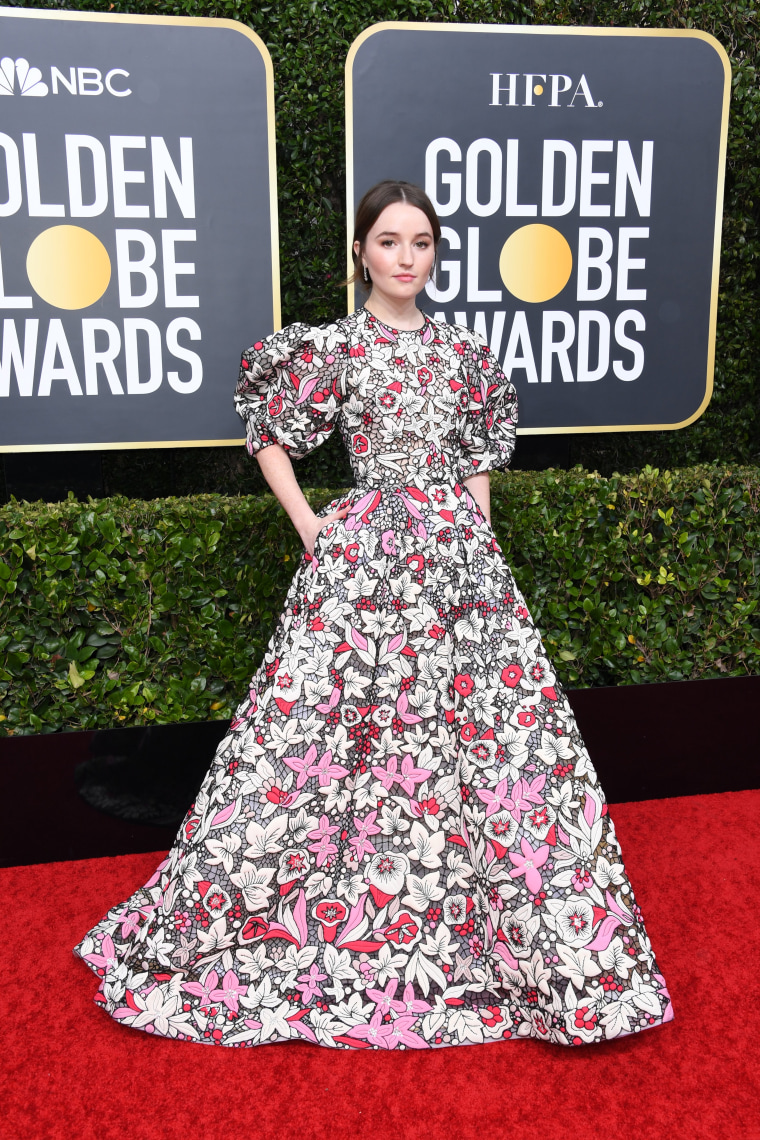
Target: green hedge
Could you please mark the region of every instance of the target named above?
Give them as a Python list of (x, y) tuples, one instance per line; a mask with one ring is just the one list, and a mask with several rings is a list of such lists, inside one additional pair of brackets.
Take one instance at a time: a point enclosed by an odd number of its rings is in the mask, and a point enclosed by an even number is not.
[[(247, 22), (267, 44), (274, 64), (283, 321), (330, 319), (345, 312), (345, 293), (337, 286), (345, 271), (344, 65), (349, 45), (362, 30), (378, 21), (397, 21), (696, 28), (713, 33), (729, 52), (733, 73), (722, 250), (714, 395), (705, 415), (682, 431), (575, 435), (568, 441), (573, 463), (607, 472), (638, 469), (647, 463), (671, 467), (707, 462), (756, 463), (760, 458), (760, 294), (757, 271), (760, 248), (760, 86), (757, 79), (760, 24), (756, 0), (549, 0), (339, 0), (276, 0), (103, 0), (27, 0), (18, 7), (228, 18)], [(152, 451), (103, 453), (105, 487), (131, 496), (257, 489), (253, 468), (240, 486), (235, 461), (225, 449), (202, 449), (191, 456)], [(335, 437), (314, 454), (307, 482), (315, 486), (337, 487), (346, 478), (344, 456)], [(233, 345), (231, 362), (242, 346)]]
[[(55, 504), (10, 504), (0, 509), (0, 733), (9, 734), (229, 717), (265, 647), (302, 548), (296, 534), (273, 497), (204, 497), (143, 502), (120, 499)], [(495, 474), (493, 484), (493, 525), (566, 685), (587, 686), (748, 674), (760, 672), (759, 566), (760, 536), (760, 470), (714, 467), (603, 478), (585, 471)], [(315, 489), (307, 494), (315, 507), (333, 494)]]

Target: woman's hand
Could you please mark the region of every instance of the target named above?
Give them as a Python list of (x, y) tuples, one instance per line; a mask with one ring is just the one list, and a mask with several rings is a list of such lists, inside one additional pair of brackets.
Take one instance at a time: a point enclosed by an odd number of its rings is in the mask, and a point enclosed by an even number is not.
[(332, 512), (325, 516), (319, 516), (312, 512), (311, 518), (306, 520), (298, 530), (305, 549), (309, 555), (313, 556), (317, 537), (321, 530), (329, 523), (335, 520), (345, 518), (351, 508), (346, 507)]

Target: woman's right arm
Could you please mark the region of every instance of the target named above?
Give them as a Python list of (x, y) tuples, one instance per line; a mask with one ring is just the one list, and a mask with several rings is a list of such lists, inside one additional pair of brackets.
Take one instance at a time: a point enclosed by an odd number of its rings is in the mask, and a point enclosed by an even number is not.
[(265, 479), (273, 493), (290, 518), (303, 543), (305, 550), (312, 556), (317, 534), (326, 523), (335, 519), (345, 517), (350, 508), (347, 507), (325, 516), (317, 516), (308, 503), (296, 479), (291, 460), (281, 444), (274, 443), (256, 452), (256, 456)]

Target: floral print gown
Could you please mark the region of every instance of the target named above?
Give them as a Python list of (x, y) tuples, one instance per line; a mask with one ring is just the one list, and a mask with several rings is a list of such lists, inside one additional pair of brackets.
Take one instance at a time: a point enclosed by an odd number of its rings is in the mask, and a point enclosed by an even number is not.
[(529, 1037), (574, 1046), (640, 1032), (672, 1018), (669, 999), (626, 873), (604, 796), (572, 714), (491, 527), (464, 483), (469, 475), (507, 465), (515, 442), (515, 389), (475, 333), (427, 318), (419, 331), (393, 331), (364, 310), (325, 326), (292, 325), (245, 351), (236, 397), (252, 453), (276, 441), (299, 459), (339, 427), (350, 454), (356, 486), (320, 512), (350, 506), (346, 518), (322, 526), (313, 557), (304, 552), (267, 651), (170, 851), (147, 884), (106, 915), (75, 949), (101, 980), (97, 1001), (122, 1024), (174, 1038), (233, 1047), (300, 1039), (335, 1048), (425, 1049)]

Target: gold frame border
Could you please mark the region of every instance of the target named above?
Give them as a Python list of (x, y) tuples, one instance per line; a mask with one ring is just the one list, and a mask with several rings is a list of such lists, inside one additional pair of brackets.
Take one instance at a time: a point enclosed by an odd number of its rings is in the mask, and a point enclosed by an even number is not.
[[(580, 434), (633, 431), (676, 430), (690, 425), (702, 415), (713, 395), (718, 296), (720, 245), (722, 225), (728, 124), (731, 82), (731, 63), (724, 46), (711, 34), (695, 29), (657, 29), (502, 25), (386, 21), (375, 24), (364, 30), (351, 44), (345, 66), (346, 205), (347, 241), (347, 278), (353, 274), (351, 251), (355, 205), (354, 199), (353, 66), (357, 53), (366, 40), (380, 31), (392, 30), (468, 32), (506, 34), (592, 36), (664, 37), (702, 39), (716, 51), (723, 66), (724, 82), (717, 178), (710, 307), (708, 322), (708, 346), (705, 394), (697, 410), (683, 421), (676, 423), (573, 427), (517, 428), (518, 435)], [(355, 310), (355, 289), (352, 283), (347, 289), (349, 314)]]
[[(72, 12), (0, 7), (0, 18), (19, 18), (83, 21), (109, 23), (132, 23), (156, 25), (225, 28), (241, 33), (254, 44), (264, 64), (266, 92), (268, 137), (267, 144), (270, 191), (270, 221), (272, 280), (272, 305), (274, 332), (281, 328), (281, 306), (279, 240), (273, 69), (272, 60), (265, 43), (259, 35), (240, 21), (205, 17), (184, 17), (141, 15), (120, 13)], [(0, 445), (0, 454), (102, 450), (118, 450), (242, 445), (246, 440), (242, 436), (236, 439), (94, 443)]]

